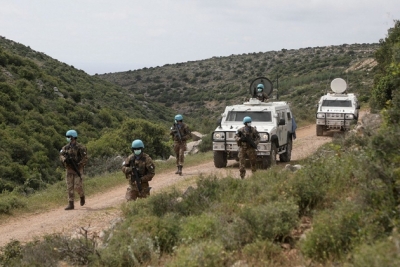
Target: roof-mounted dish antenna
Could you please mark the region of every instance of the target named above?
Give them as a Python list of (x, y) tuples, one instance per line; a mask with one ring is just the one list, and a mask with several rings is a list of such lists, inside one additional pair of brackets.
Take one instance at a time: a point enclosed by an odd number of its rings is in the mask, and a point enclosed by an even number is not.
[(257, 87), (260, 83), (261, 84), (264, 86), (263, 92), (264, 92), (269, 96), (272, 94), (273, 90), (273, 85), (271, 81), (268, 78), (264, 77), (259, 77), (252, 81), (250, 85), (250, 89), (249, 91), (252, 97), (256, 95), (257, 93)]
[(340, 94), (345, 92), (347, 88), (347, 84), (345, 80), (341, 78), (335, 78), (331, 83), (331, 88), (334, 93)]

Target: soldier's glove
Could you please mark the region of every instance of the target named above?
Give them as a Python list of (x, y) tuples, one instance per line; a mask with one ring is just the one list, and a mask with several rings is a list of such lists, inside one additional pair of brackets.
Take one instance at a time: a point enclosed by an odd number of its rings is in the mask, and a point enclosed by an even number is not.
[(133, 169), (132, 167), (126, 167), (125, 171), (127, 172), (125, 173), (132, 173)]

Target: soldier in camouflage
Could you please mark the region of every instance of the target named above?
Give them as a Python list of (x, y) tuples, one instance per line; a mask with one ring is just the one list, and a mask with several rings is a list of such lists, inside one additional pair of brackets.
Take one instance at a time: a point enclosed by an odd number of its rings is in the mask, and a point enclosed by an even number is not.
[(264, 88), (264, 85), (262, 84), (258, 84), (257, 87), (257, 91), (255, 95), (256, 98), (262, 102), (266, 102), (267, 101), (269, 97), (268, 97), (267, 93), (263, 92)]
[[(135, 200), (138, 198), (145, 198), (149, 196), (151, 187), (149, 187), (149, 181), (151, 181), (155, 174), (155, 167), (153, 161), (149, 155), (143, 152), (144, 146), (143, 142), (138, 139), (133, 141), (131, 147), (133, 154), (129, 155), (122, 164), (122, 171), (125, 175), (127, 180), (129, 180), (129, 185), (127, 189), (126, 196), (127, 201)], [(135, 168), (139, 179), (137, 179), (135, 172)]]
[(250, 117), (246, 116), (243, 120), (245, 126), (237, 130), (235, 137), (235, 139), (239, 147), (239, 162), (240, 178), (244, 179), (246, 172), (245, 165), (246, 159), (246, 155), (250, 161), (252, 173), (256, 172), (256, 163), (257, 157), (256, 148), (252, 147), (252, 144), (256, 146), (260, 142), (260, 137), (258, 132), (255, 128), (251, 126), (251, 121), (252, 121)]
[(83, 185), (83, 175), (84, 167), (88, 160), (87, 150), (85, 146), (77, 142), (78, 133), (74, 130), (68, 130), (66, 133), (66, 137), (68, 144), (61, 149), (60, 154), (60, 160), (63, 164), (66, 169), (66, 181), (67, 185), (68, 199), (69, 203), (65, 210), (70, 210), (74, 209), (74, 191), (77, 191), (80, 197), (80, 204), (82, 207), (85, 203), (85, 197)]
[(187, 146), (186, 141), (190, 139), (191, 137), (191, 132), (188, 126), (184, 123), (183, 122), (183, 115), (179, 114), (175, 116), (175, 122), (173, 126), (171, 127), (170, 134), (174, 142), (174, 151), (176, 155), (176, 161), (177, 171), (174, 173), (177, 174), (182, 175), (182, 171), (184, 160), (184, 152), (187, 148)]

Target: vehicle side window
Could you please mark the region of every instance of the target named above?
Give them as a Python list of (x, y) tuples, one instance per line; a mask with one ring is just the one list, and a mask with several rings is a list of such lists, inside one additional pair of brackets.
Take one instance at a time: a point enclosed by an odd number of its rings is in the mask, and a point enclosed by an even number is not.
[(287, 119), (290, 120), (291, 120), (291, 113), (289, 112), (287, 112)]

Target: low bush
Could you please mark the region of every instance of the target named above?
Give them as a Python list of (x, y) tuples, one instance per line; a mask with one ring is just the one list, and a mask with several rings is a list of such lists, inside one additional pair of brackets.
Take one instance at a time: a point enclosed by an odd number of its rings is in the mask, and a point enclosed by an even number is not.
[(0, 199), (0, 214), (9, 214), (15, 209), (26, 207), (27, 204), (25, 200), (22, 199), (15, 194), (9, 193), (4, 192), (1, 196)]
[(234, 263), (231, 257), (230, 253), (225, 251), (223, 245), (217, 242), (207, 241), (196, 243), (189, 246), (184, 246), (180, 247), (176, 250), (175, 255), (171, 260), (167, 261), (164, 266), (169, 267), (178, 267), (183, 266), (187, 267), (210, 266), (230, 266)]
[(343, 259), (344, 256), (348, 254), (360, 238), (361, 230), (364, 226), (364, 214), (361, 208), (353, 202), (341, 202), (332, 210), (328, 209), (318, 214), (314, 218), (312, 231), (307, 234), (305, 239), (300, 243), (301, 251), (308, 257), (321, 262), (334, 259)]

